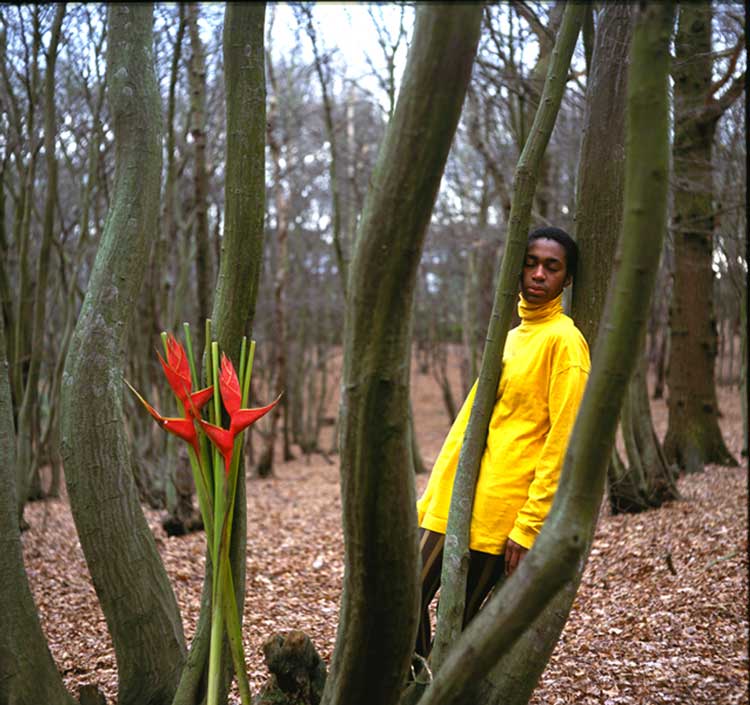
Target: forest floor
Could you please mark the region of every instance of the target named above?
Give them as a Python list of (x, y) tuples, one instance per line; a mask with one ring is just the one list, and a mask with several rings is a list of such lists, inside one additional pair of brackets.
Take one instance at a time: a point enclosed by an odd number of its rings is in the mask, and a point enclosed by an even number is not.
[[(748, 703), (748, 480), (746, 457), (739, 468), (707, 467), (705, 472), (680, 479), (681, 500), (642, 514), (611, 516), (605, 502), (584, 577), (567, 625), (531, 703), (538, 705), (577, 704), (631, 705)], [(307, 632), (326, 661), (330, 659), (335, 638), (343, 567), (338, 465), (315, 454), (277, 465), (274, 479), (248, 481), (248, 547), (244, 637), (251, 688), (257, 692), (267, 676), (260, 646), (273, 632), (297, 629)], [(29, 504), (25, 514), (32, 528), (23, 535), (27, 571), (54, 659), (72, 693), (85, 683), (97, 683), (112, 704), (116, 693), (116, 669), (112, 645), (84, 561), (68, 505), (65, 499)], [(145, 510), (179, 602), (187, 639), (193, 637), (204, 570), (204, 534), (167, 538), (160, 526), (161, 512)], [(415, 423), (421, 452), (428, 469), (436, 456), (449, 425), (436, 382), (413, 369)], [(740, 460), (742, 426), (738, 388), (720, 387), (721, 425), (730, 450)], [(667, 424), (664, 401), (652, 402), (656, 431), (663, 435)], [(418, 475), (417, 493), (423, 490), (428, 475)]]

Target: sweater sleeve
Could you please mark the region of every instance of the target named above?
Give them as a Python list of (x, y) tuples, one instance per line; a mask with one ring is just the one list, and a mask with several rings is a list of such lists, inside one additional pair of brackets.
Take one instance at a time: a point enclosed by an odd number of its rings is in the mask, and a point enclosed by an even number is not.
[(518, 513), (509, 538), (526, 549), (531, 548), (550, 509), (558, 483), (568, 442), (588, 377), (588, 365), (581, 360), (581, 364), (573, 364), (557, 372), (550, 381), (549, 404), (550, 428), (534, 470), (534, 476), (528, 491), (528, 498)]

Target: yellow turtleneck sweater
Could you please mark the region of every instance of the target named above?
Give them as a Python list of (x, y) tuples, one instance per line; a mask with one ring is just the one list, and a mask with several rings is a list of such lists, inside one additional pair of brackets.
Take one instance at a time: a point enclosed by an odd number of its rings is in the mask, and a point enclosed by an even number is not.
[[(531, 547), (549, 511), (557, 487), (567, 445), (590, 369), (589, 349), (584, 337), (562, 310), (562, 296), (541, 306), (532, 306), (521, 295), (518, 310), (522, 323), (508, 333), (503, 355), (503, 370), (489, 427), (486, 449), (482, 458), (473, 507), (470, 540), (470, 549), (497, 555), (503, 553), (508, 537), (525, 548)], [(434, 465), (429, 482), (417, 506), (420, 527), (445, 534), (454, 477), (462, 442), (476, 391), (475, 383), (456, 418)]]

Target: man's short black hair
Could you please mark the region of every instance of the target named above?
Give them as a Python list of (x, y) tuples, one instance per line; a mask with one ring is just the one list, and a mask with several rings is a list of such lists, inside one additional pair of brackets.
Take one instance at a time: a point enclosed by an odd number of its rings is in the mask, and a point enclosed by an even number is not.
[(579, 250), (575, 240), (565, 231), (559, 228), (549, 226), (535, 229), (529, 234), (528, 238), (527, 247), (532, 242), (538, 239), (548, 239), (556, 241), (564, 248), (566, 255), (566, 274), (574, 278), (576, 274)]

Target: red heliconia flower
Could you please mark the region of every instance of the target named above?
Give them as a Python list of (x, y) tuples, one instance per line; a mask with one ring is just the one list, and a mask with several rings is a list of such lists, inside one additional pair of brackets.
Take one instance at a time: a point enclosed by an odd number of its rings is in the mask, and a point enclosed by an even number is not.
[(127, 385), (161, 427), (186, 441), (192, 446), (195, 451), (197, 456), (200, 457), (199, 442), (193, 419), (190, 415), (184, 418), (172, 417), (164, 417), (154, 408), (125, 380)]
[(222, 353), (221, 368), (219, 379), (219, 384), (223, 403), (230, 417), (230, 429), (224, 429), (209, 423), (201, 419), (198, 419), (207, 435), (220, 451), (225, 460), (225, 474), (229, 474), (230, 469), (235, 437), (246, 428), (270, 411), (280, 400), (280, 396), (274, 401), (265, 407), (241, 409), (241, 393), (238, 379), (230, 359)]
[(192, 417), (197, 418), (198, 412), (213, 395), (213, 386), (193, 392), (189, 361), (183, 347), (171, 333), (167, 339), (167, 361), (165, 362), (161, 355), (157, 353), (168, 382), (183, 406), (186, 418)]

